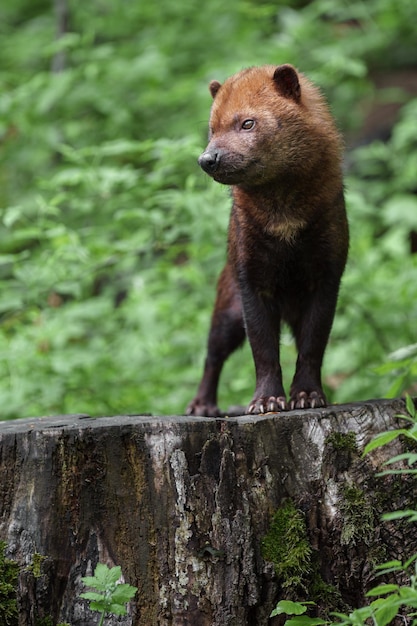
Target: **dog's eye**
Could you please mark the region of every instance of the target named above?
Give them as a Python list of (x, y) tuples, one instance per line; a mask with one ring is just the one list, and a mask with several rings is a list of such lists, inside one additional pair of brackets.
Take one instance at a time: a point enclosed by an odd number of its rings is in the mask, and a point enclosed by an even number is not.
[(252, 119), (248, 119), (242, 122), (241, 128), (244, 130), (251, 130), (255, 125), (255, 120)]

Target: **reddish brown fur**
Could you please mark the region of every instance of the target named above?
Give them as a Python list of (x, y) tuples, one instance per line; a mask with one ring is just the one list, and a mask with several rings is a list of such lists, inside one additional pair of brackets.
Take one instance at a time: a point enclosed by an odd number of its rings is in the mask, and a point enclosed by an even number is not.
[(217, 386), (223, 364), (228, 355), (242, 343), (246, 331), (254, 357), (257, 380), (254, 397), (248, 408), (250, 414), (287, 409), (279, 359), (279, 337), (281, 320), (289, 323), (295, 335), (298, 351), (297, 367), (290, 393), (290, 408), (322, 406), (325, 402), (320, 376), (321, 365), (335, 310), (339, 285), (346, 260), (348, 244), (348, 230), (344, 204), (341, 165), (342, 144), (325, 101), (316, 87), (289, 65), (277, 66), (268, 65), (244, 70), (228, 79), (223, 85), (214, 80), (209, 86), (214, 99), (210, 119), (210, 142), (198, 162), (217, 182), (232, 185), (233, 204), (229, 229), (228, 260), (220, 278), (209, 338), (205, 371), (196, 398), (189, 404), (188, 413), (199, 415), (218, 415)]

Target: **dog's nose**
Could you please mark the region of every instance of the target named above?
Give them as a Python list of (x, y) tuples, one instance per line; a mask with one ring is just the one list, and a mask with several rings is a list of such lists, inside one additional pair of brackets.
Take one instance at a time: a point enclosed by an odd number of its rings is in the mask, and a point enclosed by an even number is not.
[(214, 173), (218, 166), (220, 159), (220, 152), (217, 150), (207, 150), (200, 155), (198, 162), (200, 166), (206, 173), (210, 174)]

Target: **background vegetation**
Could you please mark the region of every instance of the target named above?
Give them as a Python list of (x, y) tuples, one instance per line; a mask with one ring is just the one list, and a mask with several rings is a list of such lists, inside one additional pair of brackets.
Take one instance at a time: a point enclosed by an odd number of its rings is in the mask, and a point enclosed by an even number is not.
[[(321, 86), (348, 141), (346, 189), (352, 237), (350, 259), (340, 296), (339, 308), (323, 371), (330, 399), (337, 402), (398, 394), (416, 383), (417, 255), (412, 253), (417, 221), (417, 100), (404, 89), (417, 73), (417, 4), (412, 0), (312, 0), (243, 0), (194, 0), (153, 2), (121, 0), (71, 0), (16, 0), (0, 8), (0, 320), (0, 412), (3, 419), (55, 413), (82, 412), (104, 414), (148, 412), (181, 413), (194, 394), (202, 366), (216, 280), (224, 259), (226, 232), (230, 203), (227, 189), (209, 180), (199, 169), (195, 159), (204, 147), (210, 99), (206, 85), (212, 77), (221, 80), (247, 65), (292, 62)], [(255, 380), (248, 346), (227, 365), (221, 388), (220, 406), (248, 403)], [(289, 333), (283, 336), (283, 359), (288, 380), (293, 372), (295, 353)], [(378, 125), (374, 108), (389, 105)]]

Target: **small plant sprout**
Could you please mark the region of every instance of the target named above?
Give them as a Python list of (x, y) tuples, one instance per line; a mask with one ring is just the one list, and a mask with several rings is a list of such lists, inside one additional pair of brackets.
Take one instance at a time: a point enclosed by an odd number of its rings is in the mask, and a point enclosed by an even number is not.
[(133, 598), (137, 591), (137, 587), (118, 582), (121, 577), (121, 567), (117, 566), (110, 568), (106, 564), (98, 563), (93, 576), (82, 577), (82, 582), (87, 586), (95, 590), (80, 594), (80, 597), (90, 601), (90, 610), (101, 612), (101, 617), (98, 626), (103, 625), (106, 614), (123, 615), (127, 614), (126, 604)]

